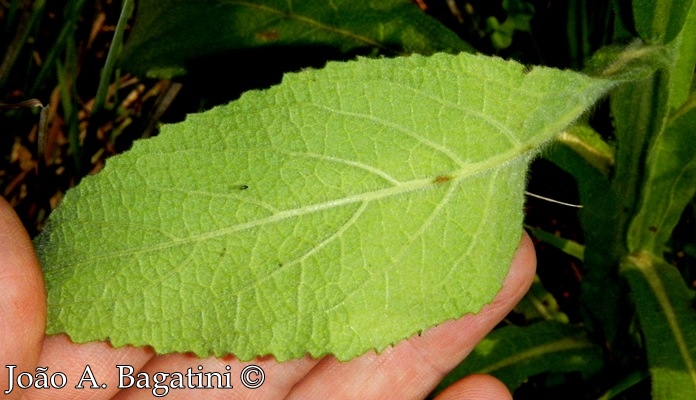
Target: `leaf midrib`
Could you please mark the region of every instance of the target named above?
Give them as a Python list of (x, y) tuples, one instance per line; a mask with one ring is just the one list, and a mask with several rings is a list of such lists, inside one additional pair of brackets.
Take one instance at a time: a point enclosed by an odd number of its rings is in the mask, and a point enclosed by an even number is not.
[[(470, 164), (452, 172), (432, 177), (415, 179), (382, 189), (350, 195), (340, 198), (287, 210), (283, 210), (267, 217), (257, 219), (232, 226), (184, 238), (177, 239), (137, 249), (129, 249), (110, 253), (74, 262), (73, 265), (79, 265), (105, 259), (164, 250), (169, 248), (212, 239), (238, 232), (300, 216), (333, 208), (361, 202), (371, 202), (420, 190), (444, 184), (458, 184), (464, 179), (488, 172), (494, 169), (500, 169), (511, 163), (530, 158), (537, 147), (531, 144), (526, 144), (476, 163)], [(85, 219), (79, 221), (85, 223), (104, 224), (103, 221)], [(439, 177), (447, 177), (446, 182), (440, 182)], [(123, 225), (121, 220), (118, 224)]]

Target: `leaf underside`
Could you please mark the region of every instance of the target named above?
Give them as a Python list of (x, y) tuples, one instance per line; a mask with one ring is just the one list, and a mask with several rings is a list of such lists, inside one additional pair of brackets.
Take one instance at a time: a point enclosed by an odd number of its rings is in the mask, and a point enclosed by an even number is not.
[(498, 293), (520, 238), (524, 186), (528, 162), (542, 144), (569, 124), (611, 86), (611, 82), (548, 68), (527, 69), (520, 64), (482, 56), (442, 55), (331, 63), (326, 68), (287, 75), (282, 84), (265, 91), (247, 92), (240, 100), (188, 118), (185, 122), (164, 127), (159, 137), (137, 142), (131, 151), (111, 159), (104, 170), (69, 191), (36, 242), (48, 289), (48, 333), (67, 332), (75, 342), (109, 339), (113, 345), (150, 345), (159, 353), (192, 351), (200, 356), (233, 354), (243, 360), (272, 353), (280, 361), (309, 354), (316, 357), (331, 353), (342, 360), (385, 347), (443, 321), (478, 311)]

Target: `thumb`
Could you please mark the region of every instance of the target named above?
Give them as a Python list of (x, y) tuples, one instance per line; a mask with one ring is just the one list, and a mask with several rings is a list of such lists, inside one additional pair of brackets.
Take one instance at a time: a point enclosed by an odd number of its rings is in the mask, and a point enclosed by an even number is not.
[(479, 374), (467, 376), (446, 389), (441, 394), (437, 396), (435, 400), (446, 400), (465, 399), (469, 400), (508, 399), (512, 399), (510, 392), (506, 386), (500, 381), (492, 376)]
[[(0, 363), (0, 387), (3, 397), (8, 389), (9, 365), (16, 365), (14, 372), (15, 377), (21, 372), (25, 371), (33, 374), (39, 357), (44, 336), (46, 312), (46, 299), (44, 285), (40, 267), (29, 236), (13, 209), (4, 199), (0, 197)], [(19, 398), (22, 394), (18, 391), (13, 391), (8, 398)]]

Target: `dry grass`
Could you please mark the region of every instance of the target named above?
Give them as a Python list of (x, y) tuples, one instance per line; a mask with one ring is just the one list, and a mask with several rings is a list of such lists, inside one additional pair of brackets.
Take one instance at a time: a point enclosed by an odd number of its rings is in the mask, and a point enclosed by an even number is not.
[[(51, 209), (59, 203), (64, 193), (86, 175), (100, 171), (108, 157), (124, 150), (137, 138), (151, 136), (156, 130), (158, 121), (176, 95), (179, 85), (166, 81), (147, 81), (119, 71), (108, 77), (104, 106), (95, 110), (95, 101), (101, 76), (120, 13), (121, 2), (105, 0), (93, 2), (70, 0), (66, 2), (10, 1), (0, 1), (0, 29), (6, 34), (0, 34), (0, 103), (8, 105), (35, 99), (35, 103), (22, 107), (5, 107), (0, 109), (0, 194), (11, 203), (32, 236), (40, 230)], [(46, 106), (44, 127), (39, 124), (41, 109), (36, 103)]]

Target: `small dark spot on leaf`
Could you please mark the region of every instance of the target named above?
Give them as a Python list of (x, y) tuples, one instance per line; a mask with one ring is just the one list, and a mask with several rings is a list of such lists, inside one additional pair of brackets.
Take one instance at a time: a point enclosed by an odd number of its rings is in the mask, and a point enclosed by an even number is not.
[(256, 35), (257, 39), (261, 41), (274, 41), (278, 40), (279, 36), (279, 34), (277, 30), (271, 30), (267, 31), (256, 33)]
[(443, 175), (437, 176), (433, 181), (433, 183), (439, 184), (437, 183), (442, 183), (452, 180), (450, 179), (454, 179), (450, 176)]
[(654, 233), (658, 231), (656, 230), (658, 230), (656, 226), (650, 226), (648, 229), (649, 231)]
[(247, 185), (240, 185), (239, 188), (239, 190), (245, 190), (249, 188), (249, 186)]
[(532, 70), (532, 67), (528, 66), (523, 66), (522, 73), (525, 75), (529, 74)]

